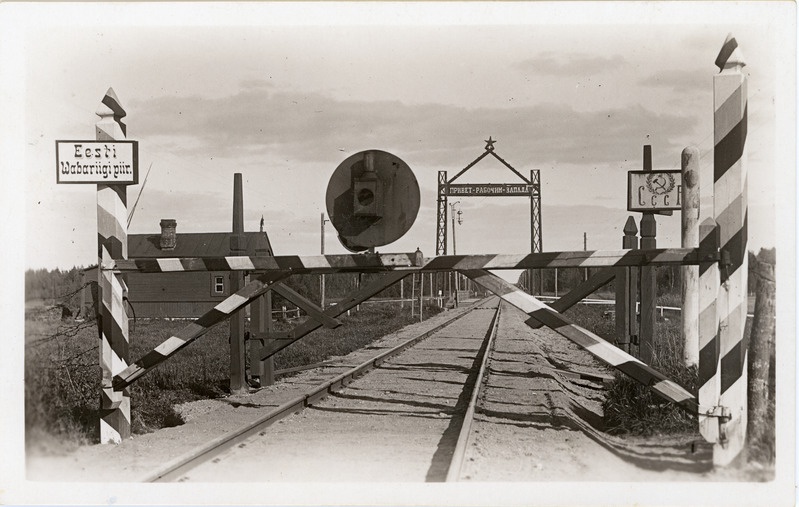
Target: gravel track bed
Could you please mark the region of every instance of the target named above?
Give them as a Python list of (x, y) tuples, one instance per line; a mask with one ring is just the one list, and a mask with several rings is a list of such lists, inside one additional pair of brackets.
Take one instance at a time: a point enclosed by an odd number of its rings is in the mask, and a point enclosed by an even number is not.
[(677, 438), (631, 442), (602, 433), (603, 422), (602, 404), (605, 398), (603, 380), (611, 378), (612, 372), (582, 349), (549, 329), (543, 328), (533, 332), (523, 323), (527, 315), (506, 304), (500, 318), (498, 333), (489, 364), (488, 377), (484, 385), (461, 475), (461, 481), (616, 481), (699, 480), (709, 468), (711, 456), (706, 445), (692, 446), (693, 441)]
[(299, 413), (288, 417), (267, 428), (260, 437), (253, 437), (236, 447), (186, 473), (181, 481), (215, 482), (246, 481), (331, 482), (335, 481), (424, 482), (444, 481), (470, 393), (467, 380), (474, 376), (477, 355), (482, 346), (497, 303), (488, 308), (478, 309), (354, 381), (345, 388)]

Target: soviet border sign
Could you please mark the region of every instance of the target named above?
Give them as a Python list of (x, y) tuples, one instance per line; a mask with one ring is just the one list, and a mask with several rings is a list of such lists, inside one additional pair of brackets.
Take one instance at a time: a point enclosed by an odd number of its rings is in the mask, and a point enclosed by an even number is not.
[(681, 197), (682, 183), (680, 170), (661, 170), (659, 171), (628, 171), (628, 203), (627, 210), (633, 212), (681, 210)]

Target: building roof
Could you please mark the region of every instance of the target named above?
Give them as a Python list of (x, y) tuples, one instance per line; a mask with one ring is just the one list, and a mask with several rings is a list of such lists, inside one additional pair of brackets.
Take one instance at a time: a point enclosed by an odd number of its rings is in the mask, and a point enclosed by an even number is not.
[[(128, 235), (128, 258), (203, 257), (219, 257), (231, 255), (230, 240), (232, 233), (228, 232), (220, 233), (176, 233), (176, 245), (174, 249), (164, 250), (160, 248), (160, 234), (134, 234)], [(251, 256), (262, 255), (273, 255), (270, 241), (266, 232), (244, 232), (245, 251), (243, 255)]]

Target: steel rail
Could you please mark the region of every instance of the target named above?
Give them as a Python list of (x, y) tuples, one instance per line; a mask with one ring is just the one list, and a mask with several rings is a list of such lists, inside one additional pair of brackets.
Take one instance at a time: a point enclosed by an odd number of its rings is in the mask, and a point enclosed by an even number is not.
[(294, 413), (298, 413), (311, 404), (344, 387), (353, 380), (381, 364), (387, 359), (402, 352), (422, 340), (440, 331), (479, 307), (483, 302), (496, 297), (492, 296), (474, 304), (471, 308), (420, 334), (368, 360), (325, 382), (314, 389), (281, 405), (254, 421), (232, 432), (218, 437), (199, 447), (194, 449), (141, 478), (138, 482), (167, 482), (179, 479), (184, 474), (193, 468), (213, 458), (221, 453), (260, 432), (274, 423)]
[(454, 482), (459, 480), (471, 431), (472, 424), (476, 410), (478, 399), (480, 395), (486, 374), (489, 359), (497, 333), (501, 311), (501, 301), (497, 308), (490, 325), (487, 339), (476, 380), (473, 386), (469, 404), (464, 416), (462, 425), (449, 467), (446, 477), (445, 482)]

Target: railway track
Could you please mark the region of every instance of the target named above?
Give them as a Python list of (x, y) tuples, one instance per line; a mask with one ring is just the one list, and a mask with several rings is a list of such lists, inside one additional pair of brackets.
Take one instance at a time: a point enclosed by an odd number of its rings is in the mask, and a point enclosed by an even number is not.
[[(390, 377), (381, 379), (389, 382), (397, 363), (392, 360), (414, 346), (423, 349), (422, 356), (429, 358), (431, 350), (438, 349), (439, 354), (447, 355), (458, 354), (450, 364), (440, 363), (441, 368), (462, 372), (462, 389), (457, 394), (457, 400), (473, 398), (471, 387), (479, 384), (473, 365), (482, 363), (489, 340), (494, 335), (499, 312), (499, 298), (490, 298), (476, 304), (467, 312), (458, 314), (435, 327), (371, 358), (325, 381), (302, 395), (271, 410), (258, 419), (234, 432), (221, 436), (165, 465), (142, 479), (146, 482), (160, 482), (202, 480), (209, 480), (205, 473), (217, 474), (214, 469), (227, 468), (218, 463), (240, 461), (245, 448), (254, 447), (253, 442), (259, 439), (268, 440), (273, 432), (269, 427), (282, 422), (306, 409), (325, 410), (321, 402), (330, 396), (346, 396), (347, 387), (357, 380), (367, 384), (372, 383), (375, 375), (370, 370), (380, 369)], [(460, 405), (449, 410), (455, 429), (459, 429), (465, 419)], [(419, 377), (423, 378), (436, 368), (417, 362)], [(467, 343), (466, 348), (454, 350), (446, 343), (453, 340)], [(454, 429), (448, 429), (446, 437), (450, 440)], [(386, 390), (387, 403), (392, 403), (391, 396)], [(268, 459), (259, 455), (254, 461)], [(434, 415), (438, 419), (443, 419), (439, 412)], [(422, 341), (426, 342), (422, 348), (417, 345)], [(440, 463), (442, 458), (436, 458), (436, 463)], [(391, 360), (391, 365), (383, 364)], [(442, 469), (438, 464), (436, 470)]]
[(596, 479), (618, 480), (620, 473), (632, 478), (649, 465), (695, 466), (697, 460), (664, 444), (662, 453), (656, 447), (636, 448), (603, 434), (601, 406), (604, 396), (604, 383), (612, 377), (585, 352), (548, 330), (538, 330), (532, 335), (524, 323), (526, 315), (492, 297), (426, 331), (333, 376), (294, 399), (274, 408), (243, 428), (224, 435), (152, 472), (144, 480), (154, 482), (281, 482), (386, 481), (418, 482), (524, 480), (573, 480), (570, 470), (590, 471)]

